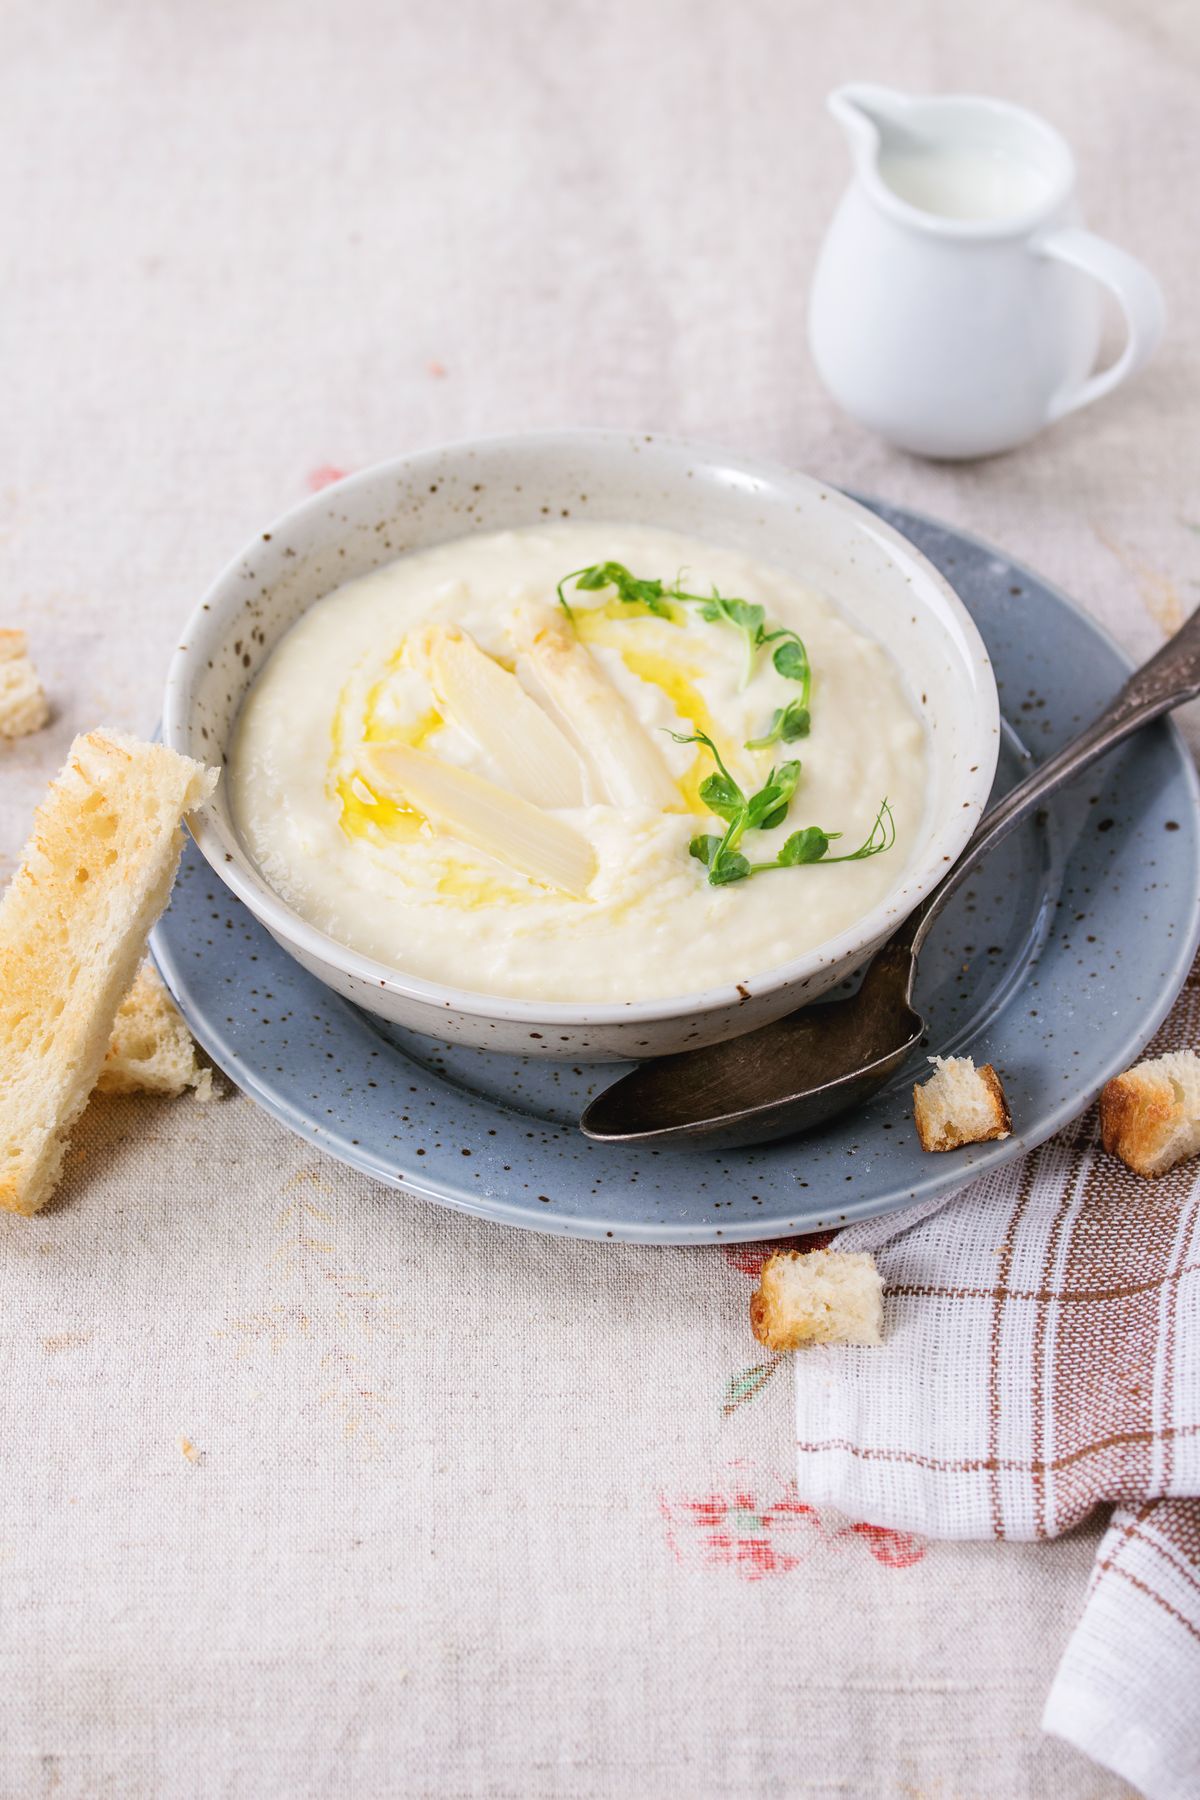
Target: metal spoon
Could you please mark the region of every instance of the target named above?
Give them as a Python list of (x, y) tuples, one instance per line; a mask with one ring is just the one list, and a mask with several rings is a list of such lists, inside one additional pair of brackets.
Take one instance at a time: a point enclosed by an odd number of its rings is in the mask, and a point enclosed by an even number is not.
[(1200, 614), (1198, 610), (1166, 645), (1130, 678), (1107, 709), (1084, 731), (1020, 782), (984, 816), (958, 862), (876, 954), (856, 994), (843, 1000), (810, 1006), (755, 1030), (717, 1044), (644, 1062), (595, 1098), (582, 1115), (581, 1128), (590, 1139), (605, 1143), (669, 1145), (702, 1140), (721, 1147), (768, 1141), (812, 1128), (867, 1100), (909, 1056), (924, 1034), (925, 1022), (911, 1003), (918, 956), (934, 919), (987, 852), (1050, 795), (1144, 725), (1200, 694)]

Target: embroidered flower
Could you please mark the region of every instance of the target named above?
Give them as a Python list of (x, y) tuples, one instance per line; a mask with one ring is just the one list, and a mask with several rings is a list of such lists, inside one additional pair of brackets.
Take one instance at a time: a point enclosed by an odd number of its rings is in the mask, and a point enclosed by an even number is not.
[(835, 1514), (826, 1515), (800, 1499), (795, 1482), (774, 1478), (773, 1493), (747, 1463), (735, 1462), (728, 1467), (729, 1483), (723, 1490), (692, 1496), (659, 1496), (668, 1547), (680, 1566), (706, 1570), (731, 1569), (743, 1579), (756, 1580), (791, 1572), (822, 1550), (838, 1555), (862, 1546), (881, 1566), (900, 1571), (924, 1559), (927, 1546), (916, 1535), (866, 1523), (847, 1523)]

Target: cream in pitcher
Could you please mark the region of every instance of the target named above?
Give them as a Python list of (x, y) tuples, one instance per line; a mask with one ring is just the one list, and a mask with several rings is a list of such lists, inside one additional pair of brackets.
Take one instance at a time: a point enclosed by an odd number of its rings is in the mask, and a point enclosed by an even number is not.
[[(902, 448), (934, 457), (965, 458), (1011, 449), (1054, 421), (1112, 391), (1149, 358), (1163, 333), (1163, 301), (1156, 281), (1136, 259), (1081, 227), (1072, 152), (1058, 133), (1031, 113), (1005, 102), (966, 96), (911, 99), (884, 87), (857, 83), (835, 91), (828, 104), (850, 141), (856, 174), (827, 235), (817, 268), (810, 305), (810, 341), (817, 368), (830, 392), (848, 413)], [(1125, 316), (1128, 342), (1113, 366), (1095, 374), (1104, 286), (1115, 296)]]

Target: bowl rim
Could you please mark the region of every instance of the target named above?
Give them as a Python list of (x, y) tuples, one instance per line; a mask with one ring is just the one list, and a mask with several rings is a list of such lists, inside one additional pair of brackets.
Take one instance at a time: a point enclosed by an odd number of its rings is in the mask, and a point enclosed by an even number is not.
[[(456, 987), (406, 973), (352, 949), (303, 918), (262, 877), (235, 831), (227, 835), (206, 808), (187, 820), (189, 831), (216, 875), (285, 946), (361, 985), (434, 1009), (507, 1024), (595, 1028), (638, 1023), (650, 1024), (737, 1008), (798, 984), (834, 963), (846, 964), (892, 935), (964, 850), (988, 800), (999, 751), (999, 701), (989, 655), (971, 615), (949, 581), (903, 533), (841, 489), (778, 461), (740, 454), (708, 442), (655, 433), (578, 426), (464, 437), (402, 454), (351, 473), (335, 484), (345, 496), (458, 454), (589, 444), (612, 451), (653, 444), (771, 486), (787, 483), (819, 495), (921, 570), (954, 612), (979, 683), (975, 762), (961, 790), (963, 801), (934, 831), (921, 865), (842, 932), (789, 961), (721, 986), (642, 1001), (600, 1002), (523, 999)], [(261, 554), (264, 537), (283, 536), (328, 508), (330, 490), (322, 488), (256, 532), (222, 568), (192, 610), (168, 667), (161, 723), (162, 741), (182, 754), (193, 755), (184, 698), (198, 632), (213, 625), (234, 593), (248, 559)]]

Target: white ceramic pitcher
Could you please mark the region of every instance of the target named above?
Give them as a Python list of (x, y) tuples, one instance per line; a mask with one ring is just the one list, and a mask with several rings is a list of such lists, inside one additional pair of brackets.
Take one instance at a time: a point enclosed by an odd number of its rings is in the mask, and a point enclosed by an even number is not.
[[(850, 140), (856, 174), (825, 239), (810, 299), (810, 343), (818, 371), (834, 398), (852, 416), (902, 448), (937, 458), (968, 458), (1010, 449), (1055, 420), (1108, 394), (1141, 367), (1161, 339), (1165, 309), (1157, 281), (1135, 258), (1082, 228), (1071, 150), (1054, 128), (1018, 106), (972, 95), (913, 99), (879, 85), (853, 84), (834, 91), (828, 105)], [(1124, 351), (1108, 369), (1093, 373), (1102, 323), (1100, 284), (1112, 290), (1124, 313), (1129, 335)]]

